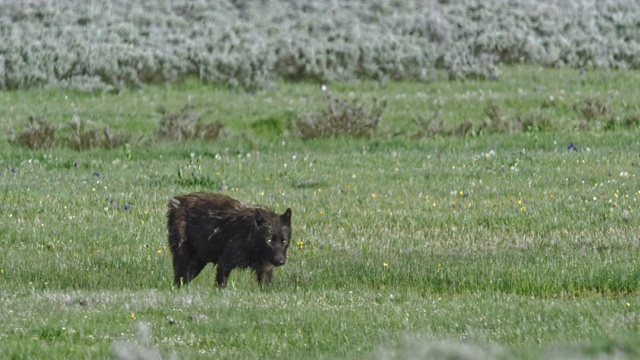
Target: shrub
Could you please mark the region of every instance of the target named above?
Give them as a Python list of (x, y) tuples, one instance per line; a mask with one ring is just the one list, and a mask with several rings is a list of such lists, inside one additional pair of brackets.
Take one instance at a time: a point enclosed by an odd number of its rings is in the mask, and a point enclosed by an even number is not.
[(550, 119), (546, 116), (537, 111), (531, 113), (523, 116), (517, 116), (516, 121), (516, 126), (519, 131), (527, 132), (542, 131), (548, 131), (552, 129), (553, 125)]
[(179, 140), (196, 139), (215, 140), (220, 137), (223, 124), (218, 121), (212, 124), (206, 124), (202, 122), (201, 118), (205, 110), (196, 111), (192, 104), (187, 104), (180, 110), (174, 113), (167, 112), (164, 108), (158, 109), (162, 116), (159, 126), (155, 131), (156, 137), (160, 139)]
[(364, 104), (358, 99), (349, 100), (333, 97), (328, 93), (324, 93), (326, 107), (319, 112), (304, 114), (297, 119), (294, 124), (296, 130), (299, 136), (304, 139), (338, 135), (343, 134), (358, 137), (369, 136), (373, 134), (380, 123), (382, 114), (386, 107), (386, 100), (381, 100), (373, 99), (373, 103), (369, 109), (365, 109)]
[(481, 1), (475, 0), (445, 1), (349, 1), (343, 2), (279, 0), (241, 4), (236, 1), (196, 2), (173, 1), (167, 2), (113, 0), (108, 2), (85, 2), (77, 0), (0, 2), (0, 70), (0, 88), (13, 89), (41, 86), (62, 86), (94, 91), (120, 89), (124, 86), (168, 82), (192, 76), (203, 81), (253, 89), (284, 79), (326, 82), (359, 79), (429, 80), (436, 71), (448, 73), (452, 80), (497, 77), (499, 64), (529, 63), (547, 66), (618, 68), (640, 68), (640, 45), (636, 18), (640, 18), (640, 3), (626, 0), (578, 1), (574, 2), (510, 0)]
[(101, 129), (95, 124), (79, 117), (76, 114), (68, 124), (70, 134), (69, 139), (69, 143), (72, 148), (79, 151), (94, 148), (113, 148), (118, 147), (130, 142), (130, 136), (122, 133), (113, 133), (108, 126), (105, 126)]
[(510, 123), (508, 122), (502, 114), (502, 112), (498, 104), (491, 102), (487, 104), (487, 105), (484, 111), (487, 116), (482, 122), (478, 130), (479, 132), (484, 133), (507, 133), (511, 131)]
[(413, 138), (419, 138), (440, 136), (445, 137), (451, 136), (458, 137), (472, 136), (493, 133), (509, 133), (543, 131), (551, 130), (552, 126), (551, 121), (545, 116), (539, 112), (535, 112), (525, 115), (517, 115), (514, 119), (510, 119), (504, 116), (500, 107), (497, 103), (489, 102), (484, 110), (485, 118), (477, 124), (470, 120), (466, 120), (454, 126), (447, 126), (447, 123), (442, 119), (440, 110), (435, 111), (433, 115), (429, 117), (425, 116), (420, 116), (411, 120), (418, 126), (418, 130), (413, 136)]
[(442, 110), (438, 109), (429, 117), (422, 115), (412, 119), (412, 121), (418, 128), (417, 132), (412, 136), (415, 139), (427, 137), (446, 136), (451, 135), (451, 131), (445, 127), (445, 121), (441, 119), (441, 111)]
[(596, 120), (610, 115), (610, 108), (608, 103), (600, 101), (596, 99), (586, 99), (584, 102), (576, 104), (573, 106), (574, 111), (583, 116), (584, 119), (588, 121)]
[(56, 135), (58, 128), (58, 126), (49, 123), (45, 118), (30, 116), (22, 131), (16, 135), (10, 136), (9, 141), (16, 144), (27, 147), (31, 149), (50, 148), (56, 144)]

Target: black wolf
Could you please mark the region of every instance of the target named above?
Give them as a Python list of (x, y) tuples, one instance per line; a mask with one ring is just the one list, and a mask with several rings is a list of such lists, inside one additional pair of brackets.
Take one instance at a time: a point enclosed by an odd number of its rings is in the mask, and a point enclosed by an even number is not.
[(237, 267), (253, 269), (260, 284), (271, 284), (273, 279), (273, 268), (284, 264), (291, 236), (291, 211), (289, 207), (281, 216), (263, 207), (245, 204), (225, 195), (203, 192), (197, 192), (172, 198), (168, 205), (168, 241), (173, 258), (174, 284), (177, 287), (188, 283), (200, 273), (207, 263), (217, 264), (217, 272), (216, 279), (218, 287), (225, 287), (231, 270)]

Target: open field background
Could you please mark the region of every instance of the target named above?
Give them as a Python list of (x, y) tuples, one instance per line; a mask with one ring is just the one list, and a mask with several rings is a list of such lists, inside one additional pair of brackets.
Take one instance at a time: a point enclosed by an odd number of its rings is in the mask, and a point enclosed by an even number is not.
[[(252, 94), (185, 83), (182, 87), (150, 87), (113, 94), (89, 95), (72, 91), (34, 90), (2, 93), (1, 107), (8, 128), (20, 133), (28, 115), (46, 115), (52, 124), (60, 124), (58, 143), (51, 148), (31, 150), (14, 142), (2, 141), (1, 212), (2, 349), (19, 357), (99, 357), (143, 347), (184, 358), (219, 356), (240, 357), (324, 358), (345, 357), (399, 358), (458, 354), (472, 359), (480, 352), (489, 358), (555, 356), (637, 356), (640, 271), (638, 267), (638, 129), (632, 125), (606, 127), (612, 120), (636, 114), (637, 73), (565, 70), (514, 67), (501, 82), (389, 83), (380, 87), (365, 83), (328, 87), (337, 96), (386, 97), (388, 104), (377, 133), (360, 139), (346, 135), (302, 140), (295, 135), (294, 115), (323, 107), (325, 97), (317, 85), (285, 84)], [(171, 290), (171, 266), (165, 238), (165, 208), (171, 195), (201, 189), (219, 190), (235, 197), (282, 211), (289, 205), (294, 211), (294, 242), (287, 265), (277, 271), (273, 289), (258, 289), (250, 272), (234, 271), (228, 289), (216, 291), (212, 268), (207, 268), (187, 290)], [(432, 113), (441, 100), (441, 117), (451, 123), (468, 119), (475, 124), (487, 120), (487, 103), (496, 105), (510, 124), (521, 114), (538, 111), (554, 124), (549, 131), (538, 130), (418, 137), (420, 126), (405, 119)], [(225, 123), (224, 134), (216, 140), (157, 140), (152, 135), (162, 118), (157, 105), (177, 112), (189, 102), (209, 108), (201, 121)], [(133, 145), (75, 151), (65, 140), (65, 123), (75, 115), (148, 139)], [(575, 108), (591, 98), (609, 106), (608, 114), (588, 121)], [(136, 335), (141, 322), (150, 339)], [(554, 106), (543, 105), (552, 97), (559, 98)], [(269, 119), (284, 118), (281, 128)]]
[[(272, 3), (272, 7), (247, 7), (221, 2), (111, 3), (1, 1), (0, 69), (0, 224), (0, 358), (269, 358), (460, 359), (640, 358), (639, 182), (640, 116), (636, 54), (638, 6), (633, 1), (575, 2), (434, 2), (428, 11), (417, 3)], [(217, 191), (280, 211), (292, 207), (294, 237), (287, 264), (276, 270), (274, 287), (260, 290), (249, 272), (235, 270), (225, 291), (215, 289), (214, 268), (209, 267), (187, 288), (174, 291), (165, 228), (166, 203), (175, 194), (204, 189)], [(354, 54), (338, 50), (346, 44), (360, 44)], [(311, 61), (319, 53), (341, 59)], [(546, 55), (521, 45), (539, 44)], [(296, 56), (284, 57), (283, 41)], [(334, 133), (325, 125), (348, 124)], [(560, 25), (566, 32), (543, 31)]]

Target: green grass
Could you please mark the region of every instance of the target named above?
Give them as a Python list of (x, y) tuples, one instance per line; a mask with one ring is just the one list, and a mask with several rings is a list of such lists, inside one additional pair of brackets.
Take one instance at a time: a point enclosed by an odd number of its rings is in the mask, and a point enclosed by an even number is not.
[[(179, 358), (454, 358), (634, 358), (640, 356), (640, 282), (638, 222), (640, 186), (636, 178), (640, 132), (636, 127), (607, 129), (608, 120), (638, 113), (637, 73), (508, 68), (497, 82), (353, 83), (328, 85), (335, 96), (387, 97), (388, 105), (379, 134), (368, 140), (340, 137), (301, 141), (290, 128), (297, 115), (322, 108), (322, 96), (316, 85), (286, 84), (252, 94), (201, 86), (191, 80), (175, 87), (151, 87), (114, 94), (86, 94), (56, 89), (0, 93), (1, 130), (19, 131), (29, 115), (44, 116), (54, 123), (64, 124), (75, 114), (150, 139), (159, 121), (158, 105), (177, 112), (187, 101), (209, 108), (207, 121), (223, 121), (227, 134), (219, 141), (159, 142), (151, 140), (125, 148), (78, 152), (62, 145), (46, 150), (31, 150), (0, 141), (0, 238), (1, 358), (107, 358), (115, 354), (131, 358), (134, 351)], [(292, 207), (294, 237), (287, 265), (276, 270), (274, 287), (260, 290), (251, 273), (235, 269), (226, 290), (215, 289), (214, 268), (208, 267), (187, 289), (171, 289), (172, 274), (165, 233), (166, 202), (175, 194), (204, 189), (216, 190), (220, 185), (231, 196), (278, 210)], [(440, 109), (448, 124), (483, 120), (488, 102), (497, 103), (507, 122), (537, 110), (555, 124), (549, 131), (482, 134), (466, 137), (412, 137), (418, 129), (410, 119)], [(581, 127), (582, 116), (572, 108), (590, 98), (608, 103), (611, 115), (591, 121), (588, 131)], [(566, 149), (571, 142), (579, 151)]]

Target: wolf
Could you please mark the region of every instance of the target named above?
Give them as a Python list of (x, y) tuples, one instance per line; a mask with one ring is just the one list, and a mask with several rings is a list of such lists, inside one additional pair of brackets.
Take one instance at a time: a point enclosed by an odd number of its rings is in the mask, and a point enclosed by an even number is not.
[(230, 272), (235, 268), (251, 268), (255, 272), (258, 282), (262, 285), (270, 285), (273, 281), (273, 268), (284, 265), (291, 236), (291, 209), (287, 208), (283, 214), (279, 214), (260, 206), (246, 204), (225, 195), (207, 192), (197, 192), (174, 197), (168, 202), (168, 240), (173, 262), (174, 278), (174, 287), (186, 285), (196, 277), (208, 263), (217, 264), (216, 282), (218, 287), (225, 288)]

